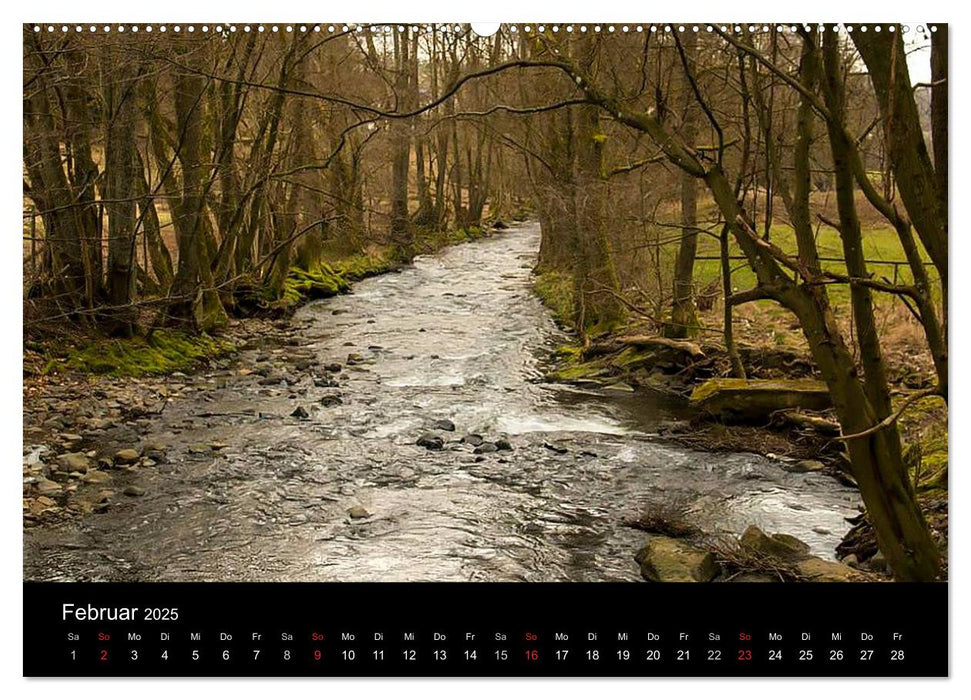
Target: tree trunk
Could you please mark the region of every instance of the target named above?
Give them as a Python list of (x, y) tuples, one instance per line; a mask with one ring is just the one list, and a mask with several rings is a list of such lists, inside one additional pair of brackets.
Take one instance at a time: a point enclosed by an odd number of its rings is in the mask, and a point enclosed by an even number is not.
[[(681, 238), (675, 264), (673, 283), (673, 299), (670, 323), (666, 325), (664, 336), (672, 338), (697, 337), (699, 330), (694, 294), (693, 272), (697, 253), (697, 178), (686, 172), (681, 172)], [(686, 74), (682, 79), (683, 114), (680, 132), (683, 141), (687, 147), (693, 149), (696, 144), (698, 107)], [(684, 37), (683, 48), (692, 72), (697, 45), (697, 33), (687, 32)]]
[[(106, 92), (106, 150), (105, 154), (106, 202), (105, 208), (108, 216), (108, 250), (106, 287), (108, 303), (113, 306), (124, 306), (130, 304), (134, 292), (135, 242), (136, 210), (135, 183), (139, 176), (136, 167), (135, 140), (135, 102), (134, 69), (123, 60), (111, 61), (111, 54), (106, 58), (105, 73), (111, 75)], [(119, 309), (109, 313), (109, 323), (113, 326), (112, 331), (125, 335), (133, 333), (134, 317), (133, 312)]]

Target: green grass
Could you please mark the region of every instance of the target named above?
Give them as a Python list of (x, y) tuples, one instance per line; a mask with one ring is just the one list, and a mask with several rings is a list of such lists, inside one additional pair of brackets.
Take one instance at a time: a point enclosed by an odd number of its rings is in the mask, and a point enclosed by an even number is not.
[[(888, 261), (905, 262), (906, 258), (894, 228), (883, 225), (867, 225), (862, 230), (864, 256), (868, 261), (868, 268), (875, 278), (894, 281), (894, 266)], [(816, 240), (820, 258), (843, 258), (843, 249), (839, 233), (831, 227), (819, 226)], [(775, 224), (770, 231), (770, 241), (788, 254), (796, 255), (797, 249), (793, 228), (783, 224)], [(721, 266), (719, 259), (696, 260), (695, 269), (696, 284), (700, 287), (720, 278)], [(733, 260), (732, 286), (739, 290), (751, 289), (756, 283), (755, 275), (745, 260)], [(715, 257), (719, 256), (719, 240), (713, 236), (701, 234), (698, 241), (698, 257)], [(829, 295), (832, 303), (837, 306), (849, 304), (850, 298), (848, 284), (828, 284)], [(913, 282), (909, 267), (905, 264), (897, 266), (897, 283), (908, 284)], [(823, 269), (839, 274), (846, 274), (846, 266), (843, 262), (823, 261)], [(677, 246), (667, 246), (663, 252), (665, 257), (671, 258), (663, 264), (673, 267)], [(729, 252), (732, 257), (743, 255), (733, 236), (729, 245)], [(928, 275), (933, 280), (937, 279), (937, 271), (928, 265)], [(930, 260), (924, 249), (919, 248), (923, 259)]]

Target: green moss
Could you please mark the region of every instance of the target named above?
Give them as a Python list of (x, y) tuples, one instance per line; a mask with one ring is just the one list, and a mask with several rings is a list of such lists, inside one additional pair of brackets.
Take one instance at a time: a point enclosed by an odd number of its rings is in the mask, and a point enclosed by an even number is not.
[(49, 371), (55, 371), (63, 367), (82, 372), (120, 376), (138, 376), (164, 374), (193, 369), (201, 362), (226, 353), (234, 349), (230, 342), (204, 334), (196, 335), (180, 331), (157, 330), (147, 338), (138, 336), (130, 339), (101, 339), (80, 347), (67, 350), (66, 356), (48, 364)]
[(629, 346), (615, 356), (612, 362), (613, 365), (627, 369), (633, 369), (645, 364), (653, 364), (656, 359), (655, 355), (651, 350), (639, 349)]
[(562, 326), (571, 327), (573, 323), (574, 302), (573, 283), (572, 279), (568, 274), (560, 272), (546, 272), (536, 276), (533, 285), (534, 291), (544, 304), (553, 312), (556, 319)]
[[(947, 490), (949, 454), (948, 448), (947, 406), (942, 397), (926, 397), (910, 404), (901, 416), (898, 426), (906, 447), (906, 453), (915, 456), (907, 460), (916, 486), (922, 493), (937, 490)], [(896, 398), (894, 408), (899, 408), (900, 404), (907, 397), (901, 396)]]
[(297, 267), (291, 268), (279, 299), (269, 300), (279, 306), (295, 306), (310, 300), (330, 297), (348, 292), (352, 282), (392, 270), (398, 266), (398, 262), (390, 252), (384, 251), (374, 254), (358, 254), (339, 259), (331, 263), (321, 261), (307, 269)]
[(558, 360), (572, 362), (577, 362), (581, 361), (583, 348), (577, 345), (564, 345), (556, 348), (554, 354)]
[(562, 365), (553, 371), (547, 374), (547, 378), (553, 381), (572, 382), (609, 375), (610, 371), (603, 361), (593, 361), (591, 362), (567, 362)]
[(813, 379), (793, 379), (757, 380), (734, 378), (712, 378), (694, 388), (691, 397), (691, 401), (701, 401), (719, 391), (726, 390), (734, 391), (745, 390), (761, 390), (779, 392), (789, 391), (802, 392), (826, 392), (826, 384)]

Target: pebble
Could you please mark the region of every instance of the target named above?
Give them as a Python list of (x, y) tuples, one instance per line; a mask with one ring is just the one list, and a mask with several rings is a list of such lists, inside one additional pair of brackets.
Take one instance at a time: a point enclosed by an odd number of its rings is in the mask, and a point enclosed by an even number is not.
[(136, 462), (140, 459), (140, 454), (136, 449), (121, 449), (115, 453), (114, 458), (115, 463), (120, 464), (131, 464)]
[(61, 492), (63, 488), (59, 483), (46, 479), (41, 479), (37, 484), (37, 489), (40, 494), (57, 494)]

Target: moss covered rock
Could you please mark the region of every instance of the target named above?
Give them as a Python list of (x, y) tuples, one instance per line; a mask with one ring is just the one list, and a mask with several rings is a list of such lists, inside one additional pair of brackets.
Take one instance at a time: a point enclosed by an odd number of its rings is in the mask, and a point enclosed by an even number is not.
[(101, 339), (69, 351), (63, 362), (52, 364), (52, 369), (63, 366), (73, 370), (97, 374), (110, 374), (118, 376), (137, 376), (163, 374), (194, 369), (199, 363), (234, 350), (233, 345), (227, 341), (204, 334), (197, 335), (186, 332), (162, 329), (156, 331), (145, 337), (136, 337), (128, 339)]
[(642, 576), (647, 580), (657, 582), (709, 582), (721, 572), (712, 553), (694, 547), (687, 543), (673, 538), (659, 536), (651, 538), (648, 542), (637, 554), (635, 558), (640, 565)]
[(725, 422), (745, 423), (766, 422), (772, 413), (786, 409), (823, 410), (831, 406), (829, 391), (825, 383), (811, 379), (771, 380), (724, 378), (715, 378), (707, 381), (695, 388), (691, 395), (691, 402), (701, 409)]

